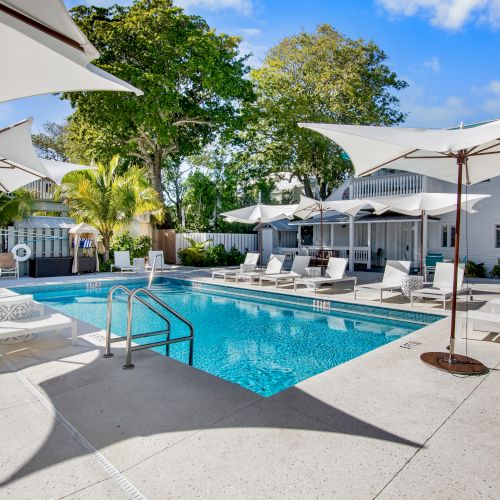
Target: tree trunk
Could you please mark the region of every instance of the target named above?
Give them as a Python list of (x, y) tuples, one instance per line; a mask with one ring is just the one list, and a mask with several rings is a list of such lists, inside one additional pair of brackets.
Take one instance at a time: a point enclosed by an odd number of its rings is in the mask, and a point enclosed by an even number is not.
[(110, 257), (110, 247), (111, 235), (109, 234), (104, 233), (103, 235), (102, 233), (102, 241), (104, 248), (104, 262), (108, 262)]

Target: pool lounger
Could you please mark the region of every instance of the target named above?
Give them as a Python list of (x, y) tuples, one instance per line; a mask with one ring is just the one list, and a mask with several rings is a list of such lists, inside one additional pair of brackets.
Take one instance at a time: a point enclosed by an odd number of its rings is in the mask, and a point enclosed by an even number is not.
[[(241, 272), (240, 266), (236, 267), (216, 269), (212, 269), (212, 279), (218, 276), (223, 278), (224, 282), (229, 278), (236, 278), (236, 275)], [(245, 257), (244, 266), (252, 266), (255, 268), (258, 262), (259, 258), (259, 253), (252, 252), (248, 252)]]
[(318, 288), (325, 284), (333, 285), (337, 283), (352, 281), (355, 287), (357, 280), (355, 277), (349, 277), (345, 275), (348, 260), (345, 258), (341, 258), (331, 257), (328, 262), (324, 277), (305, 277), (294, 281), (294, 289), (296, 290), (299, 283), (305, 284), (308, 288), (313, 288), (315, 294)]
[(379, 292), (379, 301), (382, 302), (383, 296), (383, 292), (386, 291), (401, 290), (401, 279), (409, 274), (411, 263), (410, 261), (399, 261), (387, 260), (382, 281), (375, 283), (360, 285), (354, 287), (354, 299), (356, 299), (357, 291), (362, 290), (371, 290)]
[[(437, 262), (432, 285), (430, 288), (424, 288), (417, 290), (411, 292), (410, 300), (413, 307), (414, 298), (424, 298), (439, 299), (443, 301), (443, 309), (446, 309), (446, 303), (453, 297), (453, 275), (454, 271), (453, 267), (453, 263), (449, 263)], [(468, 294), (472, 297), (470, 288), (463, 285), (465, 271), (463, 265), (459, 265), (457, 277), (457, 294)]]
[(268, 263), (266, 267), (265, 271), (257, 271), (245, 273), (239, 272), (235, 278), (236, 282), (243, 281), (249, 281), (251, 286), (254, 280), (260, 280), (261, 277), (267, 275), (276, 275), (281, 273), (283, 265), (285, 259), (285, 255), (271, 255)]
[(310, 260), (310, 256), (296, 256), (293, 262), (291, 270), (287, 272), (275, 274), (261, 275), (259, 279), (259, 284), (262, 285), (264, 281), (268, 281), (273, 282), (277, 289), (279, 283), (283, 283), (291, 282), (295, 283), (295, 280), (304, 277), (305, 272), (305, 268), (309, 265)]
[(72, 318), (63, 315), (59, 313), (52, 313), (45, 316), (37, 317), (32, 317), (15, 320), (4, 321), (0, 322), (0, 340), (12, 337), (20, 336), (28, 334), (36, 334), (46, 332), (50, 332), (67, 329), (71, 329), (72, 341), (73, 346), (77, 343), (77, 322)]

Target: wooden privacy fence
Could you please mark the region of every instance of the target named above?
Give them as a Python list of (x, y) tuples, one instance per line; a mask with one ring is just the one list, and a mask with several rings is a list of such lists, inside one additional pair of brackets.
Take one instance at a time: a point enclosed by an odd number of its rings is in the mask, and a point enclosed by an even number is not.
[(176, 252), (190, 246), (190, 242), (186, 238), (190, 238), (198, 242), (211, 241), (207, 243), (207, 247), (222, 244), (228, 252), (232, 247), (236, 247), (240, 252), (245, 253), (248, 251), (258, 251), (258, 236), (255, 234), (231, 233), (200, 233), (196, 232), (182, 233), (177, 233), (173, 230), (153, 230), (153, 248), (156, 250), (164, 250), (165, 261), (169, 263), (180, 263)]
[[(25, 243), (31, 250), (31, 257), (65, 257), (70, 255), (69, 248), (68, 229), (50, 228), (40, 228), (34, 229), (9, 227), (0, 230), (1, 246), (1, 251), (6, 252), (11, 250), (13, 246), (19, 243)], [(19, 264), (20, 270), (20, 275), (26, 275), (28, 272), (28, 262), (23, 262)]]

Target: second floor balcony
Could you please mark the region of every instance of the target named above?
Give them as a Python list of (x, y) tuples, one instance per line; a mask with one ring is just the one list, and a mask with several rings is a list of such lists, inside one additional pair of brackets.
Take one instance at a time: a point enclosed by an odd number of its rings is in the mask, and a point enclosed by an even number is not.
[(424, 191), (424, 178), (422, 175), (410, 173), (401, 173), (403, 174), (382, 175), (356, 179), (352, 179), (349, 195), (350, 199), (374, 197), (391, 196), (419, 193)]

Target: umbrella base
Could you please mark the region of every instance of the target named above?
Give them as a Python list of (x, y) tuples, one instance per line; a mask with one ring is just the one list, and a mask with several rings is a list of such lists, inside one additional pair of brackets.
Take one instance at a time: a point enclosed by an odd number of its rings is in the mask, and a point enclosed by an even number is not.
[(423, 354), (419, 357), (423, 362), (433, 368), (454, 374), (463, 375), (480, 375), (488, 372), (488, 368), (481, 363), (481, 362), (469, 357), (457, 354), (454, 354), (450, 363), (450, 352), (428, 352)]

